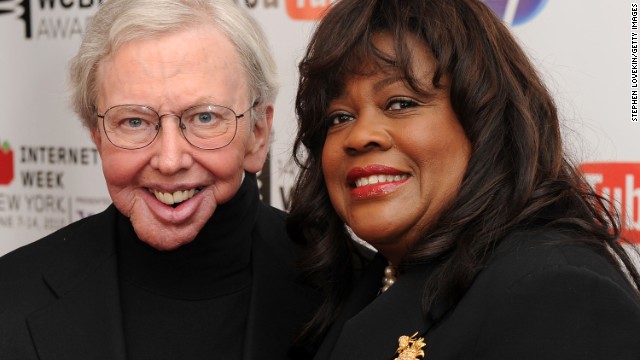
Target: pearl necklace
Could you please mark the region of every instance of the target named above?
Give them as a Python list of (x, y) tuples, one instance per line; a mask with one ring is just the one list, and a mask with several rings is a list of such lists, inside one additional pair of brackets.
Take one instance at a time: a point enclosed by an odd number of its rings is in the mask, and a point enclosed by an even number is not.
[(397, 272), (395, 267), (390, 263), (389, 264), (389, 265), (385, 267), (384, 272), (384, 276), (382, 281), (382, 285), (383, 285), (380, 291), (381, 293), (386, 291), (387, 290), (394, 284), (397, 279)]

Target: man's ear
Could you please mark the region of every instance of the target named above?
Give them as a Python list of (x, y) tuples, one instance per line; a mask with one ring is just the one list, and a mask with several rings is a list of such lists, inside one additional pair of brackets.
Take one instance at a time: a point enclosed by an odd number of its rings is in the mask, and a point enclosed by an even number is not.
[(91, 138), (97, 149), (100, 154), (102, 148), (101, 145), (102, 138), (98, 127), (96, 124), (96, 126), (89, 129), (90, 134)]
[(256, 173), (261, 170), (266, 160), (270, 146), (270, 136), (272, 127), (273, 115), (274, 111), (273, 104), (268, 104), (264, 105), (260, 105), (255, 109), (256, 116), (256, 120), (251, 130), (250, 138), (247, 145), (244, 162), (244, 169), (250, 173)]

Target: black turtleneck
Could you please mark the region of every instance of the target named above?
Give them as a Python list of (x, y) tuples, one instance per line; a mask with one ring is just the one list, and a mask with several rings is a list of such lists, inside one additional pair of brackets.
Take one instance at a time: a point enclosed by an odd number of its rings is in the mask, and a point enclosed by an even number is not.
[(225, 204), (220, 205), (198, 235), (192, 242), (172, 251), (157, 251), (138, 239), (128, 219), (120, 215), (118, 221), (118, 251), (124, 329), (128, 360), (154, 359), (241, 359), (251, 287), (251, 234), (255, 221), (258, 201), (258, 193), (255, 176), (247, 175), (234, 199)]

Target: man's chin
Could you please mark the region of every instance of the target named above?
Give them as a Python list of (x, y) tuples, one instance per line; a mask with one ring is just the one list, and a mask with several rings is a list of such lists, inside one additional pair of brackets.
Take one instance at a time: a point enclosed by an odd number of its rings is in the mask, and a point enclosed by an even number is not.
[(159, 251), (171, 251), (176, 249), (191, 242), (193, 239), (181, 241), (176, 241), (175, 239), (171, 239), (163, 240), (165, 239), (148, 241), (147, 240), (141, 239), (144, 242), (155, 249)]
[(193, 241), (197, 234), (197, 232), (190, 234), (177, 234), (169, 232), (158, 233), (157, 231), (153, 231), (150, 233), (144, 233), (142, 230), (140, 233), (136, 230), (139, 239), (143, 242), (155, 249), (161, 251), (169, 251), (174, 250)]
[(142, 207), (133, 212), (130, 219), (135, 232), (139, 239), (150, 246), (160, 251), (169, 251), (174, 250), (193, 241), (208, 219), (211, 215), (201, 211), (184, 223), (180, 224), (171, 224), (164, 221), (146, 207)]

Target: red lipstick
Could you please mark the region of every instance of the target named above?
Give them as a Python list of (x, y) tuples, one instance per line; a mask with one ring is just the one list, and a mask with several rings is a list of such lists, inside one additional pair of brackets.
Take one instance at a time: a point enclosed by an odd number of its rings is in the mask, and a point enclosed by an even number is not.
[(408, 180), (409, 174), (394, 168), (384, 165), (374, 164), (363, 167), (357, 167), (350, 170), (347, 175), (347, 180), (351, 189), (352, 196), (356, 198), (368, 198), (387, 194), (394, 191)]
[(354, 183), (358, 178), (367, 177), (373, 175), (401, 175), (405, 174), (405, 173), (397, 169), (388, 166), (377, 164), (374, 164), (363, 167), (356, 167), (350, 170), (347, 175), (347, 180), (350, 183)]

